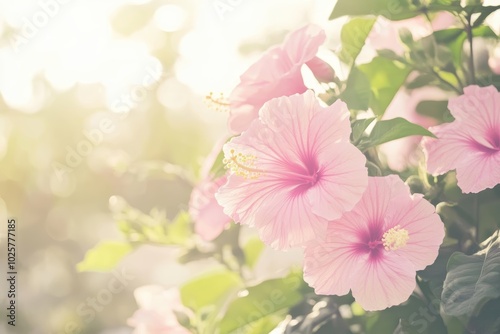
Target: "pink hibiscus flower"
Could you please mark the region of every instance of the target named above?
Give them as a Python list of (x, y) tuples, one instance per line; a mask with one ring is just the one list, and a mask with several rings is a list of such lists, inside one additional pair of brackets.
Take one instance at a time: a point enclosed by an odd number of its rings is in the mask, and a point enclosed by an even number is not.
[(256, 226), (263, 241), (275, 248), (282, 249), (298, 245), (324, 234), (329, 220), (338, 218), (342, 213), (351, 209), (361, 197), (367, 185), (367, 171), (365, 167), (365, 156), (349, 142), (350, 131), (349, 112), (344, 102), (338, 101), (326, 109), (320, 106), (312, 91), (308, 91), (304, 94), (270, 100), (261, 108), (259, 116), (241, 136), (234, 138), (224, 146), (225, 160), (230, 171), (227, 184), (220, 188), (215, 197), (224, 208), (224, 212), (237, 222), (251, 226)]
[(188, 330), (179, 324), (176, 316), (173, 310), (180, 311), (189, 311), (182, 304), (178, 289), (173, 289), (165, 290), (164, 287), (151, 285), (138, 288), (133, 292), (140, 309), (136, 311), (132, 317), (127, 320), (128, 325), (135, 328), (134, 334), (162, 334), (166, 333), (173, 334), (191, 334)]
[(215, 194), (219, 188), (227, 182), (226, 174), (220, 177), (215, 177), (210, 171), (227, 138), (224, 137), (215, 145), (212, 151), (206, 159), (201, 169), (201, 173), (203, 180), (195, 186), (191, 194), (189, 205), (189, 213), (195, 224), (195, 232), (207, 241), (211, 241), (218, 237), (231, 222), (231, 218), (224, 214), (223, 209), (218, 203), (215, 198)]
[(475, 86), (469, 86), (464, 89), (464, 95), (450, 99), (448, 107), (455, 119), (453, 122), (430, 128), (430, 129), (439, 139), (424, 138), (423, 142), (424, 150), (427, 160), (427, 170), (434, 175), (439, 175), (456, 168), (458, 186), (466, 193), (477, 193), (487, 188), (491, 188), (500, 183), (500, 94), (494, 86), (483, 87)]
[(426, 201), (421, 194), (410, 195), (409, 188), (395, 175), (383, 177), (370, 177), (367, 189), (362, 198), (352, 211), (344, 214), (340, 219), (329, 223), (325, 240), (315, 240), (307, 245), (305, 251), (304, 279), (319, 294), (334, 295), (345, 295), (351, 290), (356, 301), (366, 310), (380, 310), (403, 302), (408, 299), (415, 287), (415, 275), (417, 270), (421, 270), (433, 263), (437, 256), (439, 247), (444, 237), (444, 227), (432, 204)]
[[(230, 115), (228, 123), (230, 131), (236, 134), (243, 132), (248, 128), (253, 119), (257, 118), (259, 110), (265, 102), (277, 97), (288, 96), (306, 91), (301, 72), (301, 68), (304, 64), (309, 63), (313, 72), (323, 71), (326, 67), (321, 65), (322, 61), (315, 57), (319, 47), (326, 40), (326, 34), (321, 28), (315, 25), (308, 25), (289, 34), (282, 45), (271, 48), (255, 63), (240, 76), (241, 81), (231, 94), (229, 98), (230, 106)], [(325, 73), (318, 73), (319, 77), (324, 77)]]
[(191, 217), (195, 223), (195, 232), (207, 241), (213, 240), (221, 234), (227, 225), (231, 222), (231, 218), (225, 214), (215, 198), (215, 194), (219, 188), (226, 183), (228, 177), (224, 176), (215, 179), (210, 176), (208, 176), (192, 190), (189, 206), (189, 212)]

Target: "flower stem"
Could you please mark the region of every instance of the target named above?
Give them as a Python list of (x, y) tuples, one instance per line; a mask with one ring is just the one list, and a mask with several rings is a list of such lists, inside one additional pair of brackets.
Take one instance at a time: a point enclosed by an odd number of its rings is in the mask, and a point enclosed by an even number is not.
[(465, 29), (467, 36), (467, 37), (469, 44), (469, 52), (470, 54), (468, 60), (468, 64), (470, 77), (470, 81), (471, 85), (476, 83), (475, 74), (474, 62), (473, 45), (472, 25), (471, 22), (471, 17), (470, 13), (467, 17), (467, 21), (465, 25)]
[(460, 95), (462, 94), (462, 91), (446, 80), (441, 77), (438, 72), (437, 72), (433, 69), (432, 68), (430, 73), (434, 75), (440, 82), (447, 86)]
[(480, 239), (480, 208), (479, 197), (480, 193), (474, 195), (473, 208), (474, 212), (475, 226), (475, 234), (476, 242), (479, 246), (481, 240)]

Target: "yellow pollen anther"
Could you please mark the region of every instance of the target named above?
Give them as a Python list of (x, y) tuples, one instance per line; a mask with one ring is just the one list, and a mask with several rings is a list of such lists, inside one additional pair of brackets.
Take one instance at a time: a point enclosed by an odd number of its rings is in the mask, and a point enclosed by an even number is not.
[(385, 232), (382, 238), (383, 245), (385, 249), (389, 251), (396, 250), (402, 247), (404, 247), (409, 239), (409, 234), (407, 230), (402, 228), (398, 225)]
[(219, 96), (215, 96), (213, 92), (211, 92), (205, 97), (205, 101), (208, 107), (213, 110), (221, 112), (228, 112), (230, 109), (230, 104), (224, 96), (223, 93), (220, 93)]
[(257, 159), (255, 155), (248, 154), (244, 155), (240, 153), (235, 154), (234, 148), (230, 152), (231, 156), (229, 158), (225, 158), (223, 161), (226, 169), (230, 169), (233, 174), (244, 177), (246, 179), (257, 179), (264, 171), (257, 169), (255, 163)]

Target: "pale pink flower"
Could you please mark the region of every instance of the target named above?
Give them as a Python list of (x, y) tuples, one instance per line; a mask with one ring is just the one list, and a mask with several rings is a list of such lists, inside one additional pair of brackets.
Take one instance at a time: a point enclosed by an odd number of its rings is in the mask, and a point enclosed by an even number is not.
[[(397, 117), (402, 117), (411, 122), (426, 128), (437, 124), (437, 120), (431, 117), (424, 116), (416, 112), (419, 103), (425, 100), (432, 100), (437, 101), (449, 99), (449, 94), (435, 87), (423, 87), (409, 91), (402, 89), (397, 93), (384, 114), (383, 119), (391, 119)], [(423, 155), (419, 145), (423, 136), (410, 136), (379, 145), (380, 152), (384, 154), (388, 165), (392, 170), (401, 171), (418, 164)]]
[(245, 131), (253, 120), (257, 118), (259, 109), (266, 102), (273, 98), (301, 93), (307, 90), (302, 77), (301, 68), (304, 64), (311, 62), (311, 70), (321, 69), (319, 58), (315, 57), (319, 47), (326, 40), (326, 34), (318, 25), (308, 25), (289, 34), (282, 45), (271, 48), (255, 63), (246, 70), (240, 77), (241, 81), (231, 94), (229, 98), (230, 106), (229, 129), (236, 134)]
[(202, 181), (193, 189), (189, 203), (189, 212), (191, 217), (195, 223), (195, 232), (207, 241), (211, 241), (220, 235), (232, 220), (223, 212), (223, 208), (220, 206), (215, 198), (215, 194), (219, 188), (226, 183), (228, 177), (224, 176), (215, 179), (211, 176), (209, 176)]
[(184, 327), (180, 325), (174, 311), (189, 312), (182, 304), (180, 297), (179, 291), (175, 288), (167, 290), (160, 286), (150, 285), (152, 286), (143, 286), (138, 288), (134, 291), (134, 295), (140, 308), (134, 313), (132, 317), (127, 320), (128, 325), (135, 328), (134, 334), (188, 334), (192, 333)]
[(424, 138), (423, 142), (424, 150), (427, 160), (427, 170), (434, 175), (439, 175), (456, 168), (458, 186), (466, 193), (477, 193), (487, 188), (491, 188), (500, 183), (500, 94), (494, 86), (483, 87), (475, 86), (464, 87), (464, 95), (449, 99), (448, 108), (456, 120), (430, 129), (439, 139)]
[(223, 209), (218, 203), (215, 198), (215, 194), (220, 186), (224, 185), (227, 180), (227, 175), (217, 177), (210, 171), (227, 138), (222, 138), (214, 147), (212, 151), (205, 160), (201, 170), (202, 181), (194, 187), (190, 197), (189, 206), (189, 213), (194, 223), (195, 232), (207, 241), (211, 241), (218, 237), (231, 222), (231, 218), (224, 214)]
[(349, 112), (344, 102), (338, 101), (326, 108), (320, 106), (312, 91), (308, 91), (304, 94), (270, 100), (261, 108), (259, 116), (241, 136), (232, 139), (224, 148), (226, 162), (231, 171), (227, 184), (220, 188), (216, 197), (226, 213), (236, 222), (257, 227), (262, 240), (273, 247), (281, 249), (302, 244), (307, 241), (323, 235), (326, 230), (328, 220), (336, 219), (344, 212), (350, 210), (360, 198), (367, 185), (367, 171), (365, 167), (365, 156), (349, 142), (350, 131)]
[(433, 206), (419, 194), (411, 195), (408, 187), (395, 174), (384, 177), (370, 177), (367, 190), (352, 211), (346, 213), (339, 219), (329, 223), (325, 240), (315, 240), (306, 245), (304, 264), (304, 280), (314, 288), (317, 294), (332, 295), (346, 295), (351, 289), (354, 298), (366, 310), (379, 310), (402, 303), (408, 299), (416, 285), (415, 278), (416, 271), (421, 270), (433, 263), (437, 256), (439, 247), (444, 237), (444, 227)]

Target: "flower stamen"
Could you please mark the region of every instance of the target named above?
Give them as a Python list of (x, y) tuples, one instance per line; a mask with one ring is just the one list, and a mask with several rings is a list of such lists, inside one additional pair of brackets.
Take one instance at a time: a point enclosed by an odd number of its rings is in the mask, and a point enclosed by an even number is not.
[(386, 250), (391, 251), (399, 249), (405, 246), (409, 239), (409, 235), (408, 230), (401, 228), (400, 225), (396, 225), (396, 226), (392, 228), (385, 232), (382, 238), (382, 242)]
[(208, 107), (213, 110), (220, 112), (228, 112), (230, 109), (230, 105), (229, 101), (225, 98), (223, 93), (220, 93), (219, 96), (214, 96), (214, 92), (210, 92), (209, 95), (205, 96), (205, 101)]
[(233, 174), (244, 177), (246, 179), (256, 179), (263, 174), (262, 170), (255, 168), (255, 163), (256, 159), (257, 159), (255, 155), (238, 153), (236, 154), (234, 149), (230, 150), (231, 155), (230, 158), (225, 158), (223, 161), (226, 169), (230, 169)]

